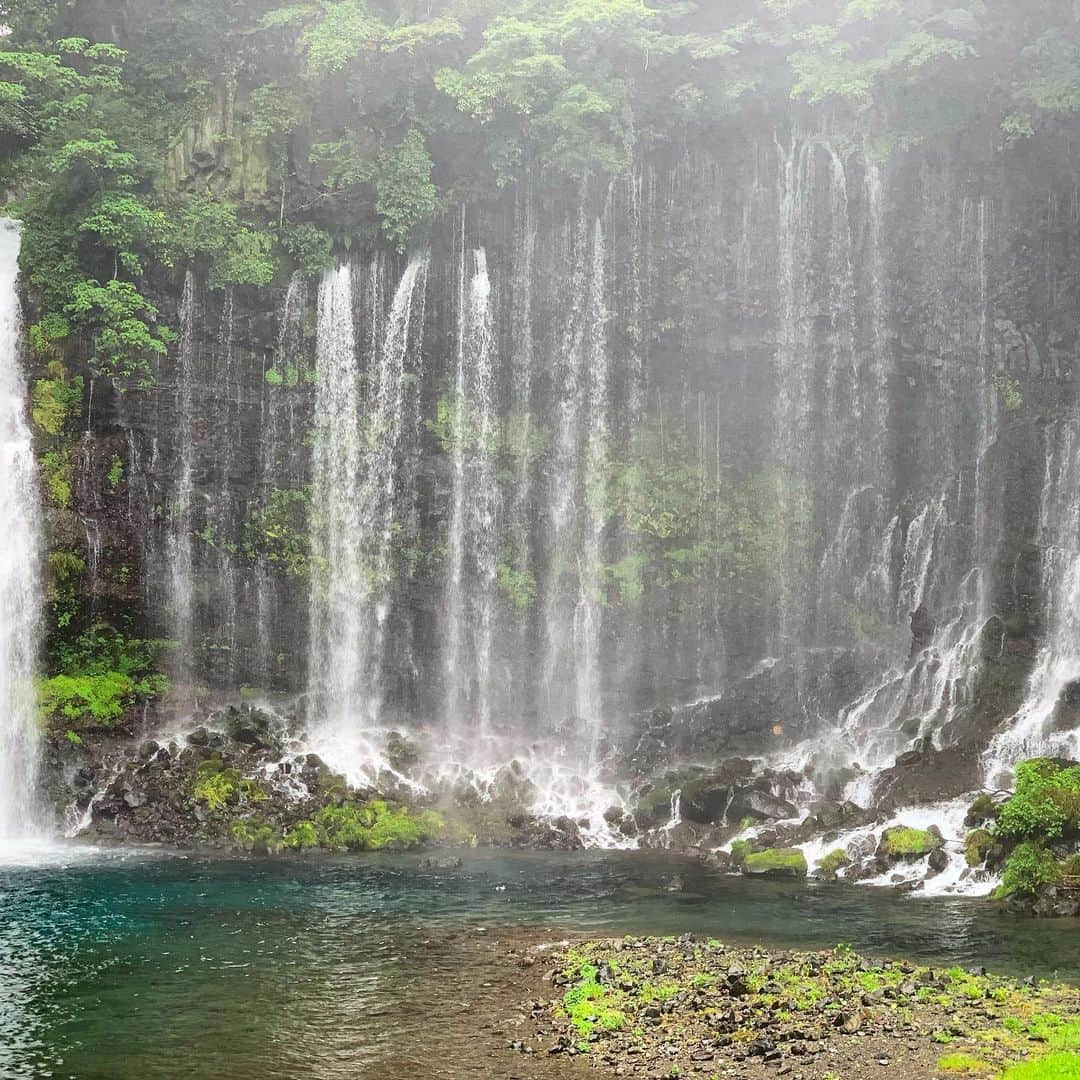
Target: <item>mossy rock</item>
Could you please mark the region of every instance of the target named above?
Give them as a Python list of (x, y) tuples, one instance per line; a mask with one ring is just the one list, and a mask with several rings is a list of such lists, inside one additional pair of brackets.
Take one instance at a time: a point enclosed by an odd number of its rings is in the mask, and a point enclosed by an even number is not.
[(979, 826), (997, 819), (1001, 809), (989, 793), (983, 793), (976, 797), (970, 806), (965, 817), (965, 824), (971, 826)]
[(935, 827), (925, 830), (902, 826), (897, 826), (886, 830), (882, 835), (877, 852), (877, 856), (887, 861), (903, 861), (923, 858), (944, 845), (944, 840), (939, 830)]
[(744, 875), (765, 877), (799, 879), (806, 878), (808, 871), (807, 861), (802, 851), (798, 849), (769, 849), (747, 855), (742, 867)]
[(815, 872), (817, 877), (823, 877), (831, 880), (835, 880), (839, 871), (850, 864), (851, 860), (846, 851), (840, 847), (827, 853), (817, 862)]
[(993, 835), (988, 830), (979, 828), (970, 832), (965, 839), (964, 845), (967, 864), (971, 867), (976, 867), (983, 864), (988, 853), (995, 843)]

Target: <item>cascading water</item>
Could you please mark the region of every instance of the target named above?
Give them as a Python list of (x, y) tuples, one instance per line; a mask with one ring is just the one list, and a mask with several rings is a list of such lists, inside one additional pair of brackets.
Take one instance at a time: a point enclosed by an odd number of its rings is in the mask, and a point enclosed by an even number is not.
[(1045, 633), (1020, 711), (990, 743), (985, 758), (988, 784), (1006, 783), (1009, 768), (1024, 758), (1039, 756), (1080, 758), (1080, 730), (1071, 696), (1080, 678), (1080, 422), (1071, 417), (1051, 424), (1046, 431), (1046, 470), (1041, 498), (1039, 542), (1042, 552), (1042, 581), (1047, 613)]
[[(318, 387), (315, 406), (318, 425), (313, 461), (312, 496), (312, 557), (318, 578), (312, 600), (310, 674), (313, 746), (356, 782), (374, 777), (384, 763), (367, 734), (379, 724), (382, 705), (382, 668), (386, 621), (390, 612), (397, 470), (415, 376), (406, 365), (413, 350), (419, 350), (428, 263), (427, 253), (412, 258), (399, 284), (386, 325), (385, 341), (372, 343), (377, 350), (370, 375), (371, 395), (364, 408), (354, 317), (352, 269), (347, 262), (325, 273), (319, 290), (316, 365)], [(378, 261), (373, 268), (372, 313), (381, 300)]]
[(606, 332), (607, 317), (605, 297), (606, 249), (601, 222), (597, 220), (594, 231), (592, 265), (588, 294), (586, 356), (588, 416), (583, 469), (587, 519), (584, 524), (584, 538), (579, 557), (579, 597), (574, 616), (576, 715), (588, 733), (590, 752), (589, 765), (594, 767), (604, 720), (601, 647), (604, 550), (603, 544), (606, 521), (606, 492), (609, 446), (609, 366)]
[(492, 291), (485, 250), (479, 249), (472, 254), (473, 274), (467, 278), (464, 263), (460, 275), (461, 301), (459, 317), (459, 335), (451, 427), (453, 478), (452, 510), (448, 541), (447, 627), (446, 668), (450, 728), (461, 733), (467, 727), (473, 737), (489, 735), (491, 716), (492, 647), (499, 553), (496, 526), (499, 499), (495, 459), (498, 430), (495, 376), (496, 348)]
[(194, 272), (187, 270), (180, 308), (180, 338), (178, 349), (176, 395), (176, 433), (177, 443), (174, 466), (175, 486), (172, 493), (167, 546), (168, 566), (168, 599), (171, 616), (170, 636), (177, 642), (175, 668), (184, 693), (189, 695), (192, 685), (196, 630), (195, 575), (193, 547), (196, 451), (194, 434), (197, 337), (196, 332), (198, 285)]
[(39, 582), (40, 558), (37, 476), (26, 412), (26, 391), (20, 364), (20, 310), (17, 286), (20, 235), (16, 223), (0, 218), (0, 518), (4, 523), (4, 541), (0, 549), (0, 851), (35, 832), (38, 741), (33, 682), (41, 600)]

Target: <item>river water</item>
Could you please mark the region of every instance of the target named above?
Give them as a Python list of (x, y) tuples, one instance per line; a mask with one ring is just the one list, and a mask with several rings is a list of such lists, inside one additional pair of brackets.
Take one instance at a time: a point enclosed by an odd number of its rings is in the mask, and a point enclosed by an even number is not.
[(815, 947), (846, 941), (862, 951), (1080, 980), (1080, 953), (1062, 949), (1062, 926), (998, 916), (986, 901), (902, 898), (882, 889), (756, 882), (717, 875), (694, 861), (645, 853), (471, 853), (460, 868), (430, 869), (417, 855), (229, 861), (149, 853), (95, 853), (70, 849), (26, 865), (0, 864), (0, 1078), (70, 1077), (130, 1080), (188, 1076), (229, 1080), (276, 1078), (550, 1077), (575, 1075), (568, 1064), (510, 1054), (500, 1024), (535, 989), (505, 954), (521, 938), (693, 932), (732, 941)]

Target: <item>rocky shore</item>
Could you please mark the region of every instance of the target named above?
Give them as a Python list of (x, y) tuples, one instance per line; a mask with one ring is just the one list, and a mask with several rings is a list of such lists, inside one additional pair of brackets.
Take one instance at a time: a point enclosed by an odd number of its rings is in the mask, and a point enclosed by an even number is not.
[(939, 969), (898, 961), (870, 961), (842, 945), (824, 952), (767, 951), (687, 935), (676, 939), (631, 938), (523, 946), (509, 953), (508, 962), (535, 972), (536, 993), (506, 1025), (509, 1053), (588, 1062), (603, 1074), (665, 1080), (690, 1076), (758, 1078), (787, 1076), (794, 1080), (856, 1080), (887, 1075), (913, 1080), (962, 1076), (1001, 1080), (1074, 1080), (1080, 1076), (1080, 988), (994, 976), (982, 970)]
[(592, 846), (660, 849), (698, 857), (717, 871), (754, 877), (843, 881), (929, 894), (993, 895), (1016, 912), (1051, 918), (1080, 916), (1080, 766), (1065, 760), (1036, 759), (1018, 764), (1013, 792), (981, 790), (969, 755), (929, 747), (904, 753), (891, 768), (865, 778), (871, 786), (859, 805), (843, 797), (855, 776), (841, 773), (823, 798), (807, 771), (778, 770), (759, 759), (729, 758), (711, 766), (678, 765), (616, 781), (625, 758), (614, 753), (608, 777), (581, 774), (571, 743), (553, 765), (553, 746), (485, 768), (458, 762), (423, 731), (371, 733), (364, 780), (351, 782), (310, 749), (301, 703), (292, 715), (245, 703), (206, 710), (169, 736), (116, 728), (71, 739), (52, 733), (44, 770), (50, 802), (62, 810), (64, 831), (98, 843), (153, 844), (267, 855), (283, 849), (366, 850), (473, 846), (569, 850)]

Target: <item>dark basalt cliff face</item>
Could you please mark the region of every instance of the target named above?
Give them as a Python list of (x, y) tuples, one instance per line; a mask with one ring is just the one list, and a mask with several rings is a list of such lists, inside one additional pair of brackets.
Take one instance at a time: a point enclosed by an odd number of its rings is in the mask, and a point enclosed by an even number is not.
[[(601, 690), (606, 727), (617, 731), (635, 715), (711, 697), (733, 683), (732, 696), (686, 708), (679, 735), (688, 753), (749, 752), (819, 731), (886, 669), (944, 645), (934, 635), (968, 603), (960, 584), (973, 570), (982, 576), (981, 622), (958, 678), (959, 710), (935, 717), (910, 699), (896, 709), (908, 741), (926, 733), (978, 743), (1015, 707), (1043, 631), (1038, 503), (1052, 429), (1070, 415), (1080, 279), (1073, 255), (1080, 233), (1066, 149), (1050, 145), (980, 155), (969, 145), (915, 150), (880, 167), (840, 161), (811, 137), (782, 145), (746, 134), (719, 153), (697, 150), (675, 160), (642, 163), (630, 179), (568, 196), (532, 183), (499, 206), (464, 206), (432, 240), (422, 342), (407, 358), (409, 426), (393, 468), (409, 504), (395, 507), (394, 566), (379, 694), (389, 717), (437, 722), (445, 697), (447, 551), (453, 513), (453, 397), (465, 260), (484, 248), (492, 287), (498, 473), (496, 634), (486, 664), (498, 726), (535, 723), (554, 604), (577, 572), (559, 564), (551, 517), (561, 485), (584, 507), (590, 415), (587, 383), (570, 385), (567, 364), (576, 339), (602, 333), (608, 375), (600, 407), (611, 496), (600, 530)], [(152, 387), (119, 395), (68, 356), (88, 382), (70, 509), (52, 511), (54, 541), (80, 552), (87, 567), (77, 589), (97, 611), (134, 610), (146, 635), (175, 639), (183, 601), (190, 653), (173, 664), (179, 690), (302, 692), (308, 687), (311, 449), (316, 429), (316, 280), (210, 291), (197, 273), (158, 280), (154, 296), (183, 338), (156, 366)], [(353, 250), (358, 347), (381, 332), (407, 257)], [(177, 560), (189, 560), (191, 597), (177, 600)], [(577, 427), (561, 453), (558, 426), (569, 407)], [(558, 724), (575, 716), (569, 696), (545, 721)], [(119, 458), (123, 477), (113, 485), (108, 471)]]

